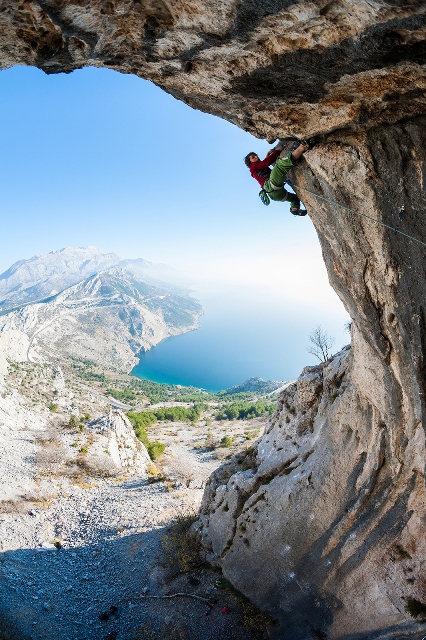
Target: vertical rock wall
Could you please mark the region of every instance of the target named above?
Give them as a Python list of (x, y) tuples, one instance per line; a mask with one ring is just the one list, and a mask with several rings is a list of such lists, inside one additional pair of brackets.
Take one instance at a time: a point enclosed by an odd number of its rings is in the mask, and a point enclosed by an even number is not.
[[(232, 463), (214, 475), (205, 495), (199, 529), (211, 559), (219, 563), (235, 585), (281, 621), (274, 637), (293, 640), (315, 637), (338, 638), (417, 638), (422, 615), (416, 618), (406, 610), (414, 601), (425, 602), (425, 504), (424, 465), (425, 461), (424, 406), (424, 318), (426, 247), (339, 207), (320, 200), (300, 188), (299, 193), (307, 205), (319, 235), (331, 283), (340, 295), (352, 317), (352, 349), (339, 354), (324, 366), (306, 369), (295, 385), (283, 392), (275, 415), (255, 451), (239, 463)], [(314, 148), (294, 170), (293, 183), (381, 221), (424, 240), (425, 196), (423, 186), (426, 121), (421, 118), (397, 126), (375, 128), (363, 137), (343, 137)], [(404, 204), (403, 221), (399, 221), (398, 212)]]

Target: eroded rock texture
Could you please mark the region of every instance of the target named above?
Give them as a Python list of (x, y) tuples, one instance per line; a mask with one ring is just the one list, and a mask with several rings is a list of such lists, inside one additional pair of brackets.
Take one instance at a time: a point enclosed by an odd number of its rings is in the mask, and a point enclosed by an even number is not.
[(258, 446), (246, 456), (228, 463), (213, 475), (205, 492), (199, 529), (211, 560), (220, 564), (232, 582), (282, 623), (272, 634), (275, 638), (291, 639), (324, 638), (416, 638), (419, 627), (404, 610), (409, 598), (424, 601), (424, 486), (423, 481), (424, 435), (420, 426), (406, 444), (405, 458), (411, 460), (407, 467), (397, 459), (394, 440), (402, 435), (400, 428), (384, 423), (376, 406), (360, 395), (354, 383), (353, 354), (348, 350), (338, 354), (324, 366), (306, 368), (297, 382), (282, 394), (276, 413)]
[(327, 132), (344, 127), (363, 128), (368, 124), (397, 122), (400, 118), (424, 113), (426, 84), (424, 75), (426, 23), (426, 6), (422, 0), (331, 1), (251, 0), (0, 0), (1, 60), (3, 68), (17, 63), (36, 65), (48, 73), (73, 70), (86, 65), (104, 66), (147, 78), (192, 106), (225, 118), (260, 137), (274, 139), (284, 134), (304, 135), (320, 131)]
[(192, 106), (221, 116), (258, 136), (271, 140), (282, 136), (320, 134), (320, 143), (295, 167), (292, 178), (316, 226), (331, 282), (353, 318), (352, 347), (323, 366), (305, 370), (298, 382), (283, 393), (275, 415), (258, 447), (243, 459), (231, 461), (213, 476), (204, 497), (200, 531), (211, 559), (220, 564), (229, 580), (281, 622), (272, 633), (282, 640), (423, 638), (425, 632), (420, 624), (426, 601), (424, 562), (426, 546), (424, 401), (426, 392), (426, 247), (334, 204), (330, 200), (359, 211), (393, 228), (402, 204), (406, 208), (398, 229), (426, 243), (424, 175), (426, 139), (426, 6), (423, 1), (385, 1), (190, 0), (84, 0), (4, 1), (0, 2), (0, 64), (5, 67), (18, 63), (36, 65), (50, 73), (72, 70), (85, 65), (105, 66), (147, 78)]

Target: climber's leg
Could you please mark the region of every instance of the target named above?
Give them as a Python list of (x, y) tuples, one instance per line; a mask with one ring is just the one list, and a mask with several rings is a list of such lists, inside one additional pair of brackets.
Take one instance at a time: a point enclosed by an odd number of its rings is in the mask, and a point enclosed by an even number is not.
[(290, 212), (294, 215), (300, 216), (304, 216), (307, 215), (307, 211), (305, 209), (301, 209), (300, 206), (300, 201), (296, 194), (288, 192), (287, 193), (287, 199), (290, 203)]
[(300, 144), (294, 151), (278, 158), (271, 172), (269, 182), (277, 189), (283, 187), (285, 183), (287, 174), (294, 164), (303, 154), (309, 147), (306, 145)]
[(287, 192), (287, 200), (289, 201), (290, 205), (290, 210), (300, 209), (300, 200), (295, 193)]
[[(295, 194), (290, 194), (283, 186), (279, 187), (274, 184), (269, 179), (264, 186), (265, 191), (267, 192), (270, 199), (279, 202), (283, 202), (287, 200), (290, 201), (288, 196), (295, 196)], [(300, 206), (300, 201), (299, 204)]]
[(299, 159), (304, 152), (308, 149), (308, 146), (301, 144), (292, 152), (278, 158), (271, 172), (269, 180), (265, 183), (264, 188), (271, 200), (283, 202), (287, 200), (290, 204), (290, 210), (295, 215), (306, 215), (305, 211), (300, 209), (300, 201), (296, 194), (288, 192), (284, 187), (286, 181), (286, 177), (289, 171), (293, 166), (295, 161)]
[(285, 183), (287, 174), (292, 167), (293, 163), (292, 156), (296, 152), (290, 153), (283, 157), (279, 157), (275, 163), (274, 167), (272, 169), (269, 181), (277, 190), (283, 187)]
[(271, 200), (279, 202), (283, 202), (288, 201), (290, 205), (290, 210), (293, 215), (303, 216), (306, 215), (306, 211), (300, 208), (300, 201), (298, 197), (295, 193), (289, 192), (283, 187), (277, 189), (269, 180), (264, 186), (264, 188), (267, 192)]

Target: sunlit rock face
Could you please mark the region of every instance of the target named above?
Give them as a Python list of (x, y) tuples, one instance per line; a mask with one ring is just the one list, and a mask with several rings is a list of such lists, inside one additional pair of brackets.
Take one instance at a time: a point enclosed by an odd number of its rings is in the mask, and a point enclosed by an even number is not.
[[(426, 243), (424, 174), (426, 141), (426, 6), (424, 2), (381, 1), (289, 2), (285, 0), (162, 1), (0, 2), (0, 63), (4, 68), (17, 63), (35, 65), (50, 73), (91, 65), (110, 68), (147, 78), (192, 106), (220, 116), (269, 141), (282, 136), (319, 134), (320, 141), (293, 170), (292, 178), (318, 232), (329, 277), (352, 318), (352, 346), (322, 367), (306, 369), (296, 384), (283, 391), (277, 411), (260, 442), (245, 458), (231, 461), (214, 474), (205, 492), (199, 529), (208, 555), (233, 583), (280, 622), (271, 633), (279, 640), (422, 638), (422, 607), (426, 601), (425, 562), (426, 492), (424, 478), (425, 456), (424, 414), (426, 391), (426, 246), (393, 232), (393, 227)], [(388, 226), (381, 226), (332, 202), (347, 206)], [(397, 215), (404, 204), (402, 221)]]

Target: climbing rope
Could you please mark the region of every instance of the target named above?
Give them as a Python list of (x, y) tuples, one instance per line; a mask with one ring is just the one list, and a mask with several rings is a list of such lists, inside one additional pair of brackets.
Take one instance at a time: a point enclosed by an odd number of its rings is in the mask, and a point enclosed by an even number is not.
[[(288, 181), (289, 185), (293, 188), (301, 189), (321, 200), (328, 202), (362, 217), (374, 222), (379, 225), (389, 229), (393, 231), (395, 235), (398, 233), (426, 247), (426, 243), (404, 232), (399, 230), (399, 221), (395, 227), (388, 225), (366, 214), (362, 213), (344, 205), (315, 193), (305, 188), (298, 185), (294, 185)], [(403, 216), (404, 206), (403, 204), (398, 214), (399, 220), (402, 220)]]

